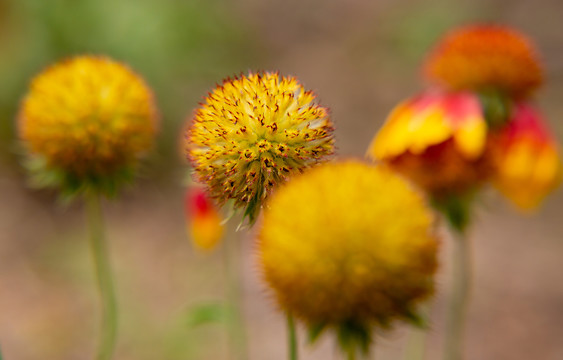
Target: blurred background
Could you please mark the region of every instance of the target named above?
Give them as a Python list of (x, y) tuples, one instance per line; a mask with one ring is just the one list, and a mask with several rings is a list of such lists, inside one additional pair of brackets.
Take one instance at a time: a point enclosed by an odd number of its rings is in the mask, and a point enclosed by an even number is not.
[[(98, 336), (99, 305), (81, 204), (61, 206), (54, 192), (30, 190), (22, 167), (15, 122), (20, 101), (32, 77), (54, 61), (77, 54), (105, 54), (127, 63), (145, 78), (155, 91), (162, 119), (157, 146), (143, 168), (140, 181), (117, 200), (104, 204), (121, 314), (116, 360), (202, 360), (230, 358), (223, 324), (205, 323), (192, 317), (194, 307), (223, 301), (225, 280), (221, 248), (206, 254), (195, 251), (186, 235), (183, 202), (187, 168), (178, 149), (182, 126), (204, 95), (225, 77), (252, 70), (276, 70), (293, 75), (318, 94), (322, 104), (331, 108), (339, 155), (360, 157), (393, 105), (422, 88), (418, 68), (429, 46), (448, 28), (474, 21), (489, 21), (512, 25), (532, 37), (543, 56), (548, 82), (536, 97), (558, 140), (563, 140), (563, 35), (560, 27), (563, 4), (560, 0), (525, 1), (487, 0), (458, 1), (436, 0), (296, 0), (274, 1), (249, 0), (0, 0), (0, 344), (5, 360), (91, 360)], [(466, 336), (468, 360), (527, 359), (563, 360), (563, 192), (559, 189), (536, 214), (520, 215), (493, 191), (485, 191), (471, 235), (475, 265), (474, 284)], [(252, 233), (239, 233), (243, 246), (244, 309), (251, 360), (286, 360), (285, 322), (265, 292), (255, 265)], [(445, 298), (448, 293), (448, 238), (444, 233), (437, 296), (431, 312), (427, 359), (440, 359)], [(399, 325), (394, 332), (377, 335), (374, 359), (400, 359), (408, 331)], [(309, 348), (301, 337), (302, 359), (338, 359), (331, 338)]]

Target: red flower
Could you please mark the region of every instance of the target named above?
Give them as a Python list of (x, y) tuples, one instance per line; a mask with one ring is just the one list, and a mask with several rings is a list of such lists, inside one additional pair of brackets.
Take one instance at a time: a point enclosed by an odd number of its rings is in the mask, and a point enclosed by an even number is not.
[(524, 209), (531, 209), (537, 207), (546, 195), (559, 185), (561, 178), (561, 162), (558, 152), (557, 146), (538, 111), (525, 103), (515, 104), (512, 117), (506, 126), (495, 135), (492, 140), (494, 159), (497, 170), (494, 180), (495, 186), (517, 206)]
[(424, 75), (431, 83), (436, 84), (449, 90), (499, 90), (513, 97), (519, 97), (526, 96), (541, 85), (543, 81), (542, 69), (534, 48), (524, 35), (510, 28), (496, 25), (473, 25), (454, 30), (443, 38), (429, 55), (424, 67)]
[(368, 151), (368, 156), (384, 162), (431, 193), (436, 194), (443, 192), (461, 192), (482, 182), (489, 175), (488, 167), (483, 158), (486, 146), (487, 134), (487, 127), (479, 101), (475, 95), (466, 92), (452, 93), (427, 92), (406, 101), (396, 107), (389, 116), (385, 124), (373, 141)]
[(205, 250), (212, 250), (221, 239), (224, 231), (221, 218), (219, 212), (211, 200), (207, 196), (203, 189), (199, 187), (192, 187), (186, 192), (185, 203), (185, 207), (187, 219), (187, 228), (189, 236), (196, 247)]

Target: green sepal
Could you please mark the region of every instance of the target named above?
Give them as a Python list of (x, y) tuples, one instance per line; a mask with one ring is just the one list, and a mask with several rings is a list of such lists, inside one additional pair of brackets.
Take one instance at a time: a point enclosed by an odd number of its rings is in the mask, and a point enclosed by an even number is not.
[(496, 90), (481, 90), (478, 94), (485, 119), (490, 129), (497, 129), (505, 125), (509, 121), (513, 104), (511, 99), (503, 93)]
[(255, 223), (258, 217), (262, 207), (263, 196), (264, 190), (263, 186), (258, 186), (255, 194), (250, 200), (247, 205), (245, 209), (241, 223), (238, 228), (240, 229), (244, 226), (252, 227)]
[(406, 313), (405, 314), (405, 320), (412, 325), (418, 328), (423, 329), (428, 329), (428, 320), (419, 314), (420, 313), (413, 309), (407, 309)]
[(339, 324), (337, 328), (337, 334), (338, 344), (345, 354), (355, 353), (359, 352), (364, 355), (368, 355), (370, 351), (370, 347), (372, 343), (372, 331), (368, 324), (363, 324), (354, 320), (350, 320)]
[(465, 231), (471, 221), (471, 207), (474, 195), (473, 192), (470, 191), (463, 195), (455, 194), (446, 194), (439, 197), (433, 197), (431, 200), (432, 205), (438, 212), (442, 213), (451, 228), (461, 233)]
[(124, 185), (132, 183), (136, 174), (136, 170), (134, 166), (125, 166), (117, 170), (110, 174), (102, 175), (93, 173), (81, 175), (78, 175), (50, 165), (44, 157), (36, 155), (28, 155), (24, 161), (24, 165), (28, 172), (29, 176), (29, 183), (31, 187), (41, 189), (50, 188), (59, 189), (62, 202), (70, 202), (77, 197), (91, 193), (101, 194), (109, 198), (115, 198), (120, 190)]
[(325, 323), (316, 323), (318, 324), (313, 324), (308, 326), (307, 331), (308, 329), (308, 339), (309, 343), (314, 344), (319, 338), (325, 330), (327, 328), (327, 324)]

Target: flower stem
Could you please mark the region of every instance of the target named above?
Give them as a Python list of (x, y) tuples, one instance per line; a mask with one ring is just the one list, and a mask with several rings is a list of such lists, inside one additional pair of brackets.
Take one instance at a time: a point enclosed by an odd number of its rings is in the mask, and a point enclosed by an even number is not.
[(296, 327), (295, 322), (293, 316), (289, 313), (287, 313), (288, 338), (289, 356), (289, 360), (297, 360), (298, 358), (297, 339)]
[(242, 281), (241, 274), (241, 266), (239, 262), (240, 245), (238, 236), (235, 236), (235, 239), (226, 239), (224, 250), (224, 265), (225, 275), (227, 282), (227, 312), (228, 316), (227, 320), (229, 344), (230, 350), (233, 358), (237, 360), (248, 360), (248, 352), (246, 342), (246, 329), (242, 314), (242, 302), (241, 285)]
[(469, 245), (468, 239), (464, 231), (457, 231), (453, 230), (453, 264), (453, 283), (448, 308), (446, 324), (446, 338), (445, 345), (444, 360), (459, 360), (463, 359), (463, 338), (467, 309), (470, 286), (471, 267)]
[(348, 348), (347, 346), (347, 360), (356, 360), (356, 352), (354, 347), (353, 346), (349, 346)]
[(115, 347), (117, 327), (117, 310), (115, 292), (104, 231), (104, 227), (99, 194), (92, 194), (87, 197), (87, 204), (88, 216), (90, 224), (90, 243), (101, 300), (102, 306), (102, 318), (100, 338), (96, 358), (98, 360), (107, 360), (111, 359)]
[[(405, 346), (404, 360), (423, 360), (425, 355), (426, 346), (427, 328), (411, 328), (408, 335), (406, 347)], [(428, 303), (420, 306), (420, 312), (425, 319), (429, 317), (430, 311), (430, 304)]]

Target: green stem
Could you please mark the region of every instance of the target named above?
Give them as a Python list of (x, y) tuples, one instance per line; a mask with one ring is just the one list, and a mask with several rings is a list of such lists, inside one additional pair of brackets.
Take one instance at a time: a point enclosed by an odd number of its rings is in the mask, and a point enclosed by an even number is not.
[(347, 360), (356, 360), (356, 352), (354, 347), (352, 346), (348, 346), (347, 349)]
[(0, 360), (2, 360), (3, 359), (1, 351), (1, 348), (0, 350)]
[(229, 346), (231, 351), (232, 357), (237, 360), (248, 360), (248, 352), (246, 342), (246, 330), (242, 315), (241, 272), (241, 266), (239, 263), (239, 241), (238, 236), (233, 239), (226, 239), (224, 250), (224, 267), (227, 284), (227, 309), (228, 319), (227, 319)]
[(117, 328), (117, 307), (112, 275), (104, 232), (104, 227), (99, 194), (93, 194), (88, 196), (87, 200), (88, 216), (90, 224), (90, 243), (102, 305), (102, 318), (100, 338), (96, 358), (98, 360), (107, 360), (111, 359), (115, 347)]
[(468, 239), (464, 231), (457, 231), (453, 230), (453, 255), (452, 259), (453, 273), (452, 291), (450, 297), (446, 323), (444, 360), (459, 360), (463, 359), (463, 338), (467, 309), (470, 286), (471, 269), (469, 244)]
[(289, 357), (290, 360), (298, 360), (297, 338), (296, 327), (295, 322), (293, 316), (289, 313), (288, 312), (287, 317), (288, 335)]
[[(427, 329), (418, 327), (415, 328), (411, 327), (408, 335), (406, 347), (405, 346), (404, 360), (420, 360), (424, 359), (425, 352), (426, 348), (426, 341)], [(420, 306), (420, 314), (424, 317), (425, 321), (429, 317), (430, 311), (430, 304), (428, 303)]]

